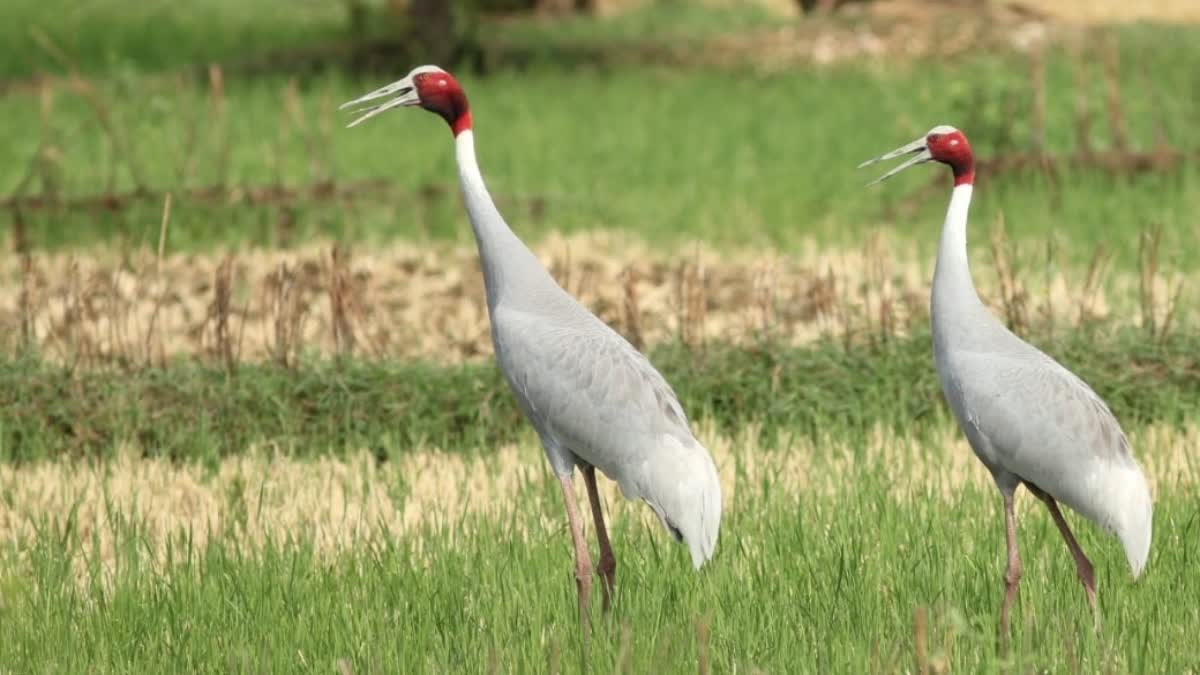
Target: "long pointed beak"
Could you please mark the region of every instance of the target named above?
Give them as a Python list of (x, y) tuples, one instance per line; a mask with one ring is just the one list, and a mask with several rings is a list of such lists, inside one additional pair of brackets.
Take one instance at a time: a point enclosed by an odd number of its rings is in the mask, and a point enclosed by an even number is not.
[(357, 108), (354, 112), (363, 112), (366, 113), (351, 122), (346, 127), (353, 127), (374, 116), (393, 108), (420, 104), (420, 99), (413, 84), (411, 76), (402, 79), (341, 105), (338, 109), (345, 109), (385, 97), (395, 95), (395, 98), (379, 104), (365, 106)]
[(932, 156), (926, 145), (925, 139), (921, 138), (897, 149), (875, 158), (861, 163), (857, 168), (862, 168), (883, 161), (910, 154), (917, 153), (914, 157), (894, 168), (868, 184), (873, 185), (881, 182), (895, 175), (908, 168), (931, 160)]

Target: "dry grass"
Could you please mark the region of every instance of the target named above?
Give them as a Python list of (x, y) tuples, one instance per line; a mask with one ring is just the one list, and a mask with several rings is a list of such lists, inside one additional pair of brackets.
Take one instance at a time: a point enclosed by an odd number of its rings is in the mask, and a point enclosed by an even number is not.
[(1146, 21), (1170, 24), (1200, 24), (1200, 4), (1189, 0), (1156, 0), (1144, 2), (1109, 0), (877, 0), (873, 2), (856, 2), (848, 0), (821, 0), (840, 6), (837, 13), (842, 21), (827, 21), (820, 13), (773, 28), (746, 33), (719, 35), (688, 55), (672, 55), (678, 62), (707, 64), (752, 63), (757, 69), (782, 70), (801, 64), (825, 65), (880, 58), (890, 60), (953, 57), (976, 51), (1036, 51), (1050, 44), (1094, 41), (1100, 33), (1117, 24)]
[(1126, 0), (1023, 0), (1020, 4), (1061, 20), (1082, 23), (1111, 23), (1141, 21), (1156, 21), (1168, 23), (1200, 23), (1200, 4), (1190, 0), (1152, 0), (1140, 2), (1130, 2)]
[[(1152, 0), (1132, 3), (1127, 0), (1023, 0), (1019, 2), (1008, 0), (985, 0), (986, 4), (997, 10), (1004, 10), (1014, 6), (1065, 21), (1084, 23), (1107, 23), (1146, 20), (1169, 22), (1200, 22), (1200, 5), (1192, 0)], [(897, 7), (923, 11), (927, 14), (978, 9), (982, 3), (971, 0), (964, 2), (931, 2), (927, 0), (877, 0), (866, 7), (885, 13), (896, 11)], [(799, 3), (795, 0), (748, 0), (780, 16), (793, 16), (799, 13)], [(646, 0), (596, 0), (595, 5), (602, 14), (615, 14), (646, 4)], [(717, 6), (737, 5), (747, 0), (705, 0), (706, 4)], [(851, 4), (835, 0), (832, 4)]]
[[(528, 436), (524, 441), (478, 457), (428, 450), (411, 452), (395, 462), (381, 463), (365, 451), (345, 459), (325, 457), (309, 461), (269, 455), (256, 448), (222, 461), (215, 469), (127, 453), (108, 463), (56, 461), (17, 466), (0, 464), (0, 542), (19, 544), (48, 522), (59, 528), (71, 521), (70, 535), (87, 548), (95, 541), (100, 561), (113, 561), (119, 523), (134, 523), (144, 533), (149, 547), (162, 557), (167, 542), (187, 536), (197, 551), (213, 536), (232, 536), (251, 551), (298, 535), (310, 539), (319, 553), (330, 556), (380, 536), (416, 538), (431, 530), (454, 537), (468, 535), (473, 524), (506, 518), (517, 509), (530, 509), (534, 517), (519, 519), (538, 528), (528, 536), (554, 536), (562, 530), (561, 506), (539, 446)], [(727, 509), (735, 510), (770, 493), (772, 499), (816, 493), (830, 496), (852, 487), (864, 467), (883, 470), (892, 480), (890, 497), (900, 501), (937, 495), (948, 498), (965, 485), (990, 486), (990, 479), (956, 428), (948, 423), (927, 443), (877, 429), (865, 441), (785, 439), (782, 450), (768, 450), (755, 443), (752, 428), (741, 439), (722, 436), (707, 426), (697, 430), (719, 465)], [(1200, 426), (1181, 430), (1155, 426), (1139, 430), (1131, 438), (1154, 491), (1193, 489), (1200, 479), (1192, 454), (1200, 441)], [(648, 527), (658, 527), (650, 509), (621, 498), (614, 482), (600, 482), (612, 521), (635, 518)], [(587, 497), (576, 480), (579, 503)]]
[[(482, 283), (474, 246), (396, 243), (384, 249), (349, 251), (318, 243), (293, 251), (253, 250), (229, 255), (159, 255), (154, 251), (37, 255), (15, 259), (0, 281), (0, 347), (12, 353), (26, 342), (54, 361), (80, 365), (158, 365), (175, 356), (198, 356), (229, 366), (243, 360), (273, 360), (291, 366), (301, 354), (342, 355), (454, 362), (489, 356), (491, 349)], [(678, 252), (659, 251), (615, 234), (546, 237), (536, 251), (561, 284), (605, 320), (641, 346), (680, 340), (696, 345), (712, 341), (798, 345), (821, 339), (885, 339), (926, 321), (932, 260), (881, 231), (856, 250), (820, 249), (814, 241), (790, 251), (716, 251), (698, 244)], [(1148, 253), (1139, 274), (1108, 274), (1104, 256), (1082, 271), (1055, 264), (1053, 275), (1029, 273), (1046, 262), (1015, 264), (1013, 248), (1001, 237), (993, 237), (991, 256), (979, 260), (976, 277), (993, 309), (1020, 331), (1041, 320), (1067, 326), (1109, 318), (1128, 324), (1146, 323), (1157, 334), (1172, 323), (1183, 278), (1158, 266), (1156, 249)]]

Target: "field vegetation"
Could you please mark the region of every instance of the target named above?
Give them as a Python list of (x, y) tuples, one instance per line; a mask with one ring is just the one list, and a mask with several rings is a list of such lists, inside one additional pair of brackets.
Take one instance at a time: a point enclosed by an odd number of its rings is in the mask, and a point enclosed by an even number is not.
[[(0, 258), (0, 672), (59, 672), (1199, 672), (1200, 589), (1193, 574), (1200, 554), (1200, 343), (1195, 305), (1200, 179), (1195, 68), (1200, 29), (1184, 23), (1096, 24), (1070, 17), (1032, 18), (992, 4), (879, 2), (825, 16), (780, 17), (763, 10), (659, 2), (612, 17), (486, 16), (458, 73), (473, 101), (483, 169), (505, 215), (565, 287), (647, 353), (672, 383), (721, 471), (726, 511), (716, 560), (698, 575), (645, 509), (602, 481), (620, 567), (614, 611), (594, 616), (586, 640), (578, 623), (561, 500), (534, 438), (492, 362), (482, 287), (442, 122), (414, 112), (346, 131), (336, 105), (402, 75), (412, 64), (358, 63), (353, 44), (388, 39), (386, 9), (373, 3), (148, 3), (135, 10), (109, 0), (73, 5), (15, 0), (0, 10), (0, 209), (7, 219)], [(1120, 418), (1151, 481), (1156, 502), (1154, 547), (1144, 578), (1132, 583), (1117, 541), (1068, 513), (1098, 572), (1102, 626), (1095, 630), (1064, 545), (1036, 499), (1017, 500), (1025, 572), (1010, 650), (996, 644), (1004, 539), (999, 497), (944, 406), (930, 357), (927, 295), (947, 187), (942, 172), (910, 173), (881, 191), (852, 167), (941, 123), (963, 127), (982, 161), (970, 243), (976, 283), (1003, 321), (1089, 381)]]
[(403, 446), (400, 460), (382, 463), (368, 453), (303, 462), (259, 448), (231, 457), (208, 469), (125, 455), (100, 465), (54, 463), (6, 468), (0, 479), (6, 498), (0, 528), (13, 544), (3, 576), (2, 653), (13, 669), (87, 670), (100, 663), (115, 670), (169, 669), (352, 672), (654, 670), (861, 672), (995, 670), (1186, 672), (1197, 666), (1190, 644), (1198, 603), (1187, 573), (1195, 563), (1195, 464), (1188, 454), (1197, 432), (1140, 431), (1134, 439), (1156, 484), (1156, 547), (1144, 579), (1132, 585), (1119, 546), (1087, 527), (1080, 537), (1099, 569), (1103, 630), (1096, 634), (1058, 533), (1032, 499), (1020, 501), (1025, 575), (1012, 652), (999, 658), (994, 640), (1003, 540), (997, 496), (951, 423), (942, 418), (927, 440), (885, 431), (855, 440), (833, 430), (817, 442), (793, 442), (769, 451), (745, 437), (726, 438), (702, 426), (701, 435), (720, 461), (729, 501), (717, 565), (694, 575), (684, 548), (668, 543), (645, 509), (608, 493), (620, 569), (613, 613), (595, 617), (586, 656), (579, 631), (557, 491), (529, 434), (471, 459)]

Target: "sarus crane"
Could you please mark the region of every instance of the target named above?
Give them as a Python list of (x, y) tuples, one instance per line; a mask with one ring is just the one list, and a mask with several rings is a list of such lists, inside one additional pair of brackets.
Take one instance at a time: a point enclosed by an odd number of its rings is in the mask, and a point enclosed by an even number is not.
[(439, 67), (427, 65), (415, 68), (406, 77), (341, 106), (351, 107), (378, 101), (359, 110), (362, 114), (349, 127), (394, 108), (417, 106), (443, 117), (453, 133), (460, 186), (480, 257), (495, 356), (500, 369), (520, 407), (536, 431), (551, 467), (560, 482), (575, 556), (575, 575), (581, 619), (587, 619), (593, 569), (571, 485), (574, 469), (579, 468), (586, 488), (600, 550), (598, 570), (602, 582), (604, 609), (608, 609), (615, 578), (616, 562), (605, 526), (594, 469), (616, 481), (626, 498), (645, 500), (670, 534), (687, 545), (696, 570), (713, 556), (717, 543), (722, 506), (719, 476), (711, 454), (693, 437), (687, 416), (672, 388), (644, 355), (559, 286), (535, 256), (506, 224), (486, 187), (476, 157), (471, 112), (466, 95), (454, 76)]
[(979, 298), (970, 273), (967, 250), (967, 220), (975, 176), (975, 162), (969, 142), (960, 130), (943, 124), (905, 146), (860, 165), (911, 155), (910, 159), (873, 181), (878, 183), (910, 167), (934, 160), (950, 167), (954, 185), (938, 248), (931, 298), (931, 317), (934, 357), (943, 393), (974, 453), (992, 474), (1003, 500), (1007, 558), (999, 626), (1002, 642), (1008, 638), (1010, 609), (1017, 592), (1022, 570), (1017, 546), (1014, 507), (1014, 493), (1021, 484), (1045, 504), (1071, 554), (1098, 627), (1094, 569), (1074, 537), (1058, 505), (1064, 504), (1118, 537), (1135, 579), (1142, 573), (1150, 551), (1153, 507), (1147, 480), (1133, 455), (1128, 440), (1108, 406), (1086, 383), (1046, 354), (1019, 338), (994, 317)]

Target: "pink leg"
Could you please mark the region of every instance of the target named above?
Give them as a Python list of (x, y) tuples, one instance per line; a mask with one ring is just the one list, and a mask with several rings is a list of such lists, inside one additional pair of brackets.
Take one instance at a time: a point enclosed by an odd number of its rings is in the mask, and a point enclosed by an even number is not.
[(1005, 593), (1000, 616), (1000, 633), (1001, 643), (1006, 650), (1009, 636), (1009, 622), (1010, 608), (1017, 594), (1022, 571), (1017, 545), (1013, 494), (1005, 494), (1003, 498), (1004, 502), (1005, 528), (1007, 552), (1007, 567), (1004, 575)]
[(589, 615), (588, 611), (590, 592), (592, 581), (592, 565), (584, 537), (572, 486), (572, 476), (569, 474), (560, 478), (560, 484), (563, 494), (575, 556), (575, 576), (577, 587), (580, 616), (585, 632), (588, 627)]
[(584, 466), (581, 471), (587, 491), (600, 549), (600, 558), (598, 570), (602, 580), (603, 600), (603, 610), (607, 611), (610, 606), (610, 597), (615, 587), (615, 579), (616, 561), (611, 546), (605, 524), (596, 482), (594, 466)]
[(1100, 616), (1097, 610), (1096, 599), (1096, 590), (1093, 566), (1078, 544), (1054, 498), (1039, 490), (1034, 493), (1045, 503), (1054, 521), (1066, 543), (1076, 565), (1078, 576), (1084, 588), (1087, 602), (1093, 614), (1097, 628), (1099, 628)]

